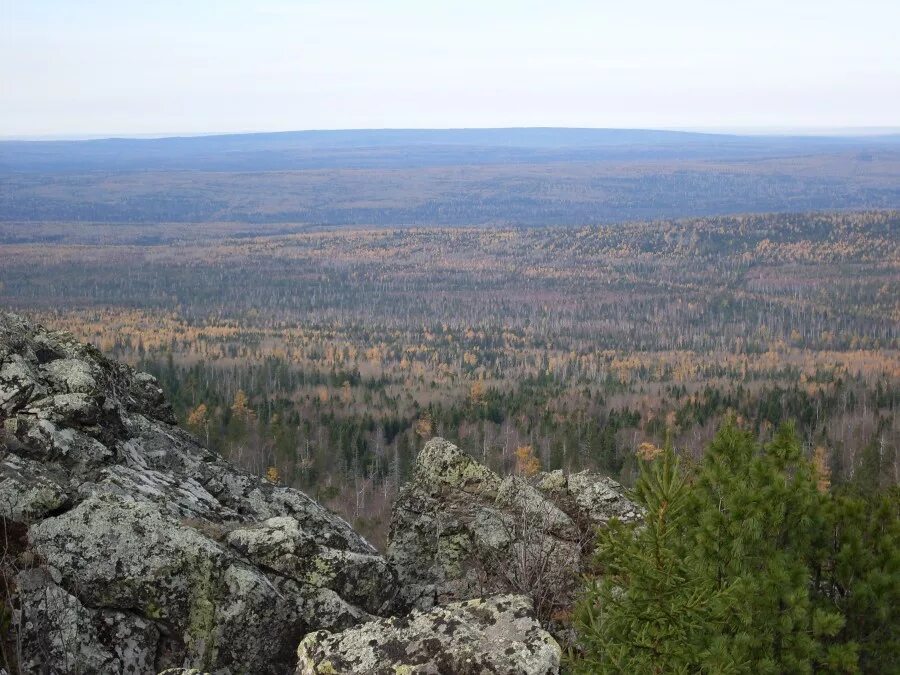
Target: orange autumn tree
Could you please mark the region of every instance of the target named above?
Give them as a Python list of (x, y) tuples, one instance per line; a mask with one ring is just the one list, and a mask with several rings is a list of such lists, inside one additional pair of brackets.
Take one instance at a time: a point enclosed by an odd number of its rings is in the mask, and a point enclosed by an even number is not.
[(517, 475), (528, 477), (533, 476), (539, 472), (541, 467), (539, 458), (534, 453), (534, 448), (530, 445), (522, 445), (517, 448), (515, 452), (516, 462), (516, 466), (515, 470)]
[(422, 438), (430, 438), (433, 433), (433, 422), (430, 414), (427, 410), (415, 423), (415, 433)]
[(235, 395), (231, 409), (235, 416), (242, 420), (248, 420), (250, 419), (255, 415), (249, 405), (249, 399), (246, 393), (240, 388)]
[(204, 431), (207, 445), (209, 445), (209, 416), (208, 409), (205, 403), (200, 403), (197, 407), (192, 410), (188, 416), (187, 421), (187, 426), (196, 432)]
[(826, 449), (821, 446), (817, 446), (814, 451), (812, 458), (812, 465), (817, 488), (820, 493), (827, 493), (831, 486), (831, 470), (828, 462)]
[(208, 421), (208, 409), (205, 403), (200, 403), (197, 407), (192, 410), (188, 416), (187, 422), (188, 426), (194, 429), (202, 429)]
[(266, 475), (265, 476), (268, 481), (274, 484), (278, 484), (280, 481), (280, 473), (279, 469), (275, 466), (269, 466), (266, 471)]
[(483, 384), (482, 380), (475, 380), (470, 387), (469, 398), (473, 405), (477, 405), (483, 403), (485, 398), (484, 384)]
[(636, 452), (637, 456), (644, 461), (651, 461), (655, 459), (664, 452), (662, 449), (649, 442), (642, 442)]

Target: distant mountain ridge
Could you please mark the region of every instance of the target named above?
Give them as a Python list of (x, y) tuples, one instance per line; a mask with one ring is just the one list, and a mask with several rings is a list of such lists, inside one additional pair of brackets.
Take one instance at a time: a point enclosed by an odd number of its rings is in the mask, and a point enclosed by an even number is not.
[(634, 129), (511, 128), (489, 129), (307, 131), (162, 138), (0, 142), (0, 223), (239, 223), (344, 226), (584, 225), (652, 219), (751, 213), (900, 208), (900, 136), (765, 136)]
[(526, 128), (322, 130), (146, 138), (117, 138), (82, 140), (0, 141), (0, 171), (163, 170), (242, 170), (253, 171), (325, 168), (411, 167), (435, 165), (522, 162), (593, 161), (639, 159), (736, 159), (795, 154), (840, 152), (855, 149), (900, 149), (900, 134), (857, 136), (821, 136), (743, 135), (660, 130), (533, 127)]

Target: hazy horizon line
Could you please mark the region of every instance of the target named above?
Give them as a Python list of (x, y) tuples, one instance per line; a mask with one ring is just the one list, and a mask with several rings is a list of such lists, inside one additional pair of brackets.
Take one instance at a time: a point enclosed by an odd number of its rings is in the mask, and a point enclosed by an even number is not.
[(202, 131), (165, 131), (146, 133), (112, 132), (49, 134), (0, 135), (0, 142), (81, 141), (104, 140), (157, 140), (177, 138), (194, 138), (218, 136), (281, 134), (288, 133), (325, 132), (423, 131), (458, 131), (539, 129), (548, 130), (602, 130), (664, 132), (677, 132), (717, 135), (756, 136), (797, 136), (858, 137), (892, 135), (900, 134), (900, 126), (799, 126), (679, 126), (675, 127), (579, 126), (554, 125), (534, 126), (509, 125), (505, 126), (441, 127), (432, 126), (414, 127), (410, 126), (396, 127), (355, 127), (261, 130), (257, 129)]

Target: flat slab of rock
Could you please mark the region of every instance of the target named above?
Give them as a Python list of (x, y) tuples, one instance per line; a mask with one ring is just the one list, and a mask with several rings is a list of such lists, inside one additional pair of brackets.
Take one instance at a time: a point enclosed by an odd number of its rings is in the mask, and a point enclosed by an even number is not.
[(426, 611), (414, 611), (407, 616), (368, 622), (336, 634), (325, 631), (312, 632), (302, 641), (298, 650), (297, 675), (308, 675), (346, 673), (379, 675), (388, 674), (472, 675), (486, 673), (517, 675), (548, 675), (560, 672), (561, 649), (551, 635), (542, 629), (534, 617), (530, 600), (522, 596), (508, 595), (449, 604)]

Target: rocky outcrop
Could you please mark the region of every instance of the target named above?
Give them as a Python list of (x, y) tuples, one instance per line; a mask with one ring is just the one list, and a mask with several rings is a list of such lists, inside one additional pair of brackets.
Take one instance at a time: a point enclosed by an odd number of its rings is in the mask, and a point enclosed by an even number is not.
[(558, 673), (561, 648), (542, 623), (558, 629), (554, 611), (569, 609), (582, 565), (597, 527), (614, 518), (627, 521), (639, 518), (638, 508), (624, 496), (621, 485), (592, 471), (566, 475), (559, 470), (530, 477), (501, 477), (450, 443), (435, 437), (418, 454), (412, 479), (402, 488), (394, 507), (387, 556), (399, 576), (401, 596), (414, 609), (409, 615), (359, 624), (342, 632), (320, 631), (308, 634), (299, 647), (297, 675), (333, 673)]
[(221, 672), (287, 672), (294, 669), (296, 645), (307, 632), (321, 629), (337, 631), (395, 610), (398, 586), (394, 571), (379, 554), (344, 521), (301, 492), (240, 472), (179, 428), (154, 378), (112, 361), (64, 333), (48, 331), (14, 315), (0, 314), (0, 510), (6, 535), (5, 580), (16, 594), (14, 619), (22, 639), (23, 672), (149, 672), (182, 667)]
[(343, 520), (302, 493), (236, 469), (175, 424), (173, 414), (154, 378), (104, 358), (95, 348), (12, 315), (0, 313), (0, 584), (0, 622), (10, 622), (18, 638), (19, 666), (23, 672), (81, 673), (303, 673), (556, 673), (561, 649), (540, 623), (571, 601), (572, 588), (596, 526), (613, 517), (628, 520), (639, 515), (615, 482), (594, 473), (544, 473), (529, 478), (501, 477), (441, 438), (428, 442), (417, 459), (412, 480), (402, 489), (393, 513), (388, 556), (383, 558)]
[(589, 549), (596, 527), (614, 517), (626, 521), (639, 517), (638, 508), (624, 496), (620, 484), (596, 473), (584, 472), (566, 476), (560, 470), (529, 477), (501, 477), (450, 443), (436, 437), (427, 443), (416, 459), (412, 480), (401, 489), (393, 511), (387, 556), (398, 572), (402, 592), (408, 603), (421, 608), (498, 593), (523, 593), (532, 597), (539, 615), (546, 618), (570, 603), (584, 555)]
[(391, 675), (402, 673), (438, 673), (450, 675), (474, 675), (484, 673), (516, 675), (550, 675), (558, 672), (561, 656), (560, 646), (535, 620), (530, 601), (523, 596), (499, 596), (450, 604), (425, 611), (413, 611), (406, 617), (385, 619), (362, 624), (335, 635), (326, 631), (313, 632), (305, 638), (298, 649), (297, 675), (309, 675), (343, 673), (365, 673)]

